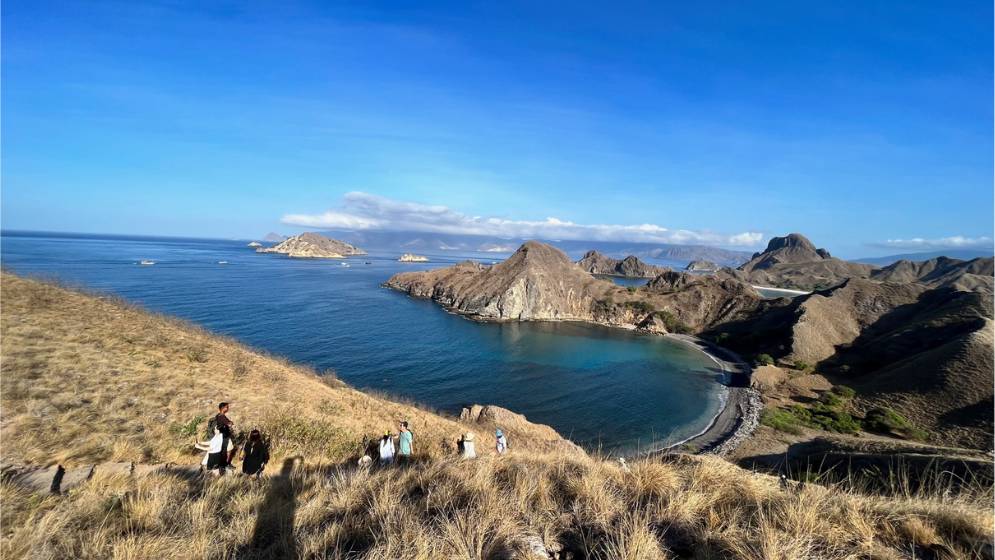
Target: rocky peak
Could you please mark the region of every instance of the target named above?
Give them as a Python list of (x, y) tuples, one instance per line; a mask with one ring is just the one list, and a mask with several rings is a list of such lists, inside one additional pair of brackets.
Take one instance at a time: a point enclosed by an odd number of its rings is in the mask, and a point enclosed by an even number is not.
[(822, 261), (833, 258), (826, 249), (817, 249), (814, 244), (803, 235), (796, 233), (792, 233), (785, 236), (772, 238), (763, 252), (755, 253), (750, 261), (741, 266), (740, 270), (750, 271), (766, 269), (779, 264), (797, 264)]

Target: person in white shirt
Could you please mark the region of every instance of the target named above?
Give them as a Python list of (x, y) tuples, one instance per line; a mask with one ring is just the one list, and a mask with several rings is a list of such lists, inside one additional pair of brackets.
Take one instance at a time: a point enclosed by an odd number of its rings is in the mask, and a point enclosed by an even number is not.
[(393, 463), (395, 451), (393, 440), (390, 431), (388, 430), (381, 439), (379, 445), (379, 457), (380, 465), (383, 466), (389, 465)]
[(507, 451), (508, 445), (507, 440), (501, 429), (497, 429), (495, 433), (496, 437), (496, 450), (499, 455), (503, 454)]
[(460, 457), (464, 459), (474, 459), (476, 458), (474, 438), (474, 434), (472, 432), (468, 432), (463, 435), (460, 441)]

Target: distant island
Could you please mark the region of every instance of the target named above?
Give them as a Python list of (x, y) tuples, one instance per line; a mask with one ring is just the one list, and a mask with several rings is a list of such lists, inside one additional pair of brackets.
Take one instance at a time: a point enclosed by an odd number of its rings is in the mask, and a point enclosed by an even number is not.
[(400, 262), (427, 262), (429, 261), (428, 257), (420, 255), (416, 255), (411, 253), (405, 253), (397, 260)]
[(257, 248), (264, 246), (260, 243), (256, 241), (253, 241), (247, 244), (248, 247)]
[(688, 264), (685, 268), (686, 271), (697, 272), (711, 272), (718, 271), (721, 267), (717, 264), (713, 262), (705, 260), (694, 260)]
[(365, 251), (350, 244), (311, 232), (308, 232), (289, 238), (273, 247), (256, 249), (260, 253), (273, 253), (284, 254), (293, 258), (332, 258), (339, 259), (356, 255), (366, 255)]
[(669, 269), (644, 263), (632, 254), (620, 260), (605, 255), (595, 250), (591, 250), (586, 253), (577, 263), (580, 268), (592, 274), (598, 275), (643, 278), (652, 278)]

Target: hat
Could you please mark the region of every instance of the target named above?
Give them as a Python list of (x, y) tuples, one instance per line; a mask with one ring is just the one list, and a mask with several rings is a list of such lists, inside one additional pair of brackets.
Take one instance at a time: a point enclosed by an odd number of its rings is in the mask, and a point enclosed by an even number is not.
[(474, 441), (474, 435), (472, 432), (468, 432), (464, 434), (463, 439), (463, 440), (467, 442), (471, 442)]
[(390, 430), (389, 429), (385, 431), (384, 436), (390, 436), (391, 434)]
[(501, 429), (497, 429), (496, 432), (496, 436), (498, 437), (502, 437), (503, 435), (503, 433)]

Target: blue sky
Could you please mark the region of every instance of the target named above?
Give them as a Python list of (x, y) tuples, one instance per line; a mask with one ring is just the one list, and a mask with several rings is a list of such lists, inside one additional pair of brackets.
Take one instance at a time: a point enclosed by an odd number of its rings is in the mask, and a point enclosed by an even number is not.
[(359, 227), (563, 235), (696, 242), (753, 249), (771, 236), (798, 230), (843, 257), (992, 244), (992, 6), (990, 2), (699, 2), (612, 3), (582, 7), (574, 3), (393, 3), (336, 6), (332, 3), (60, 2), (9, 0), (3, 4), (3, 228), (244, 238), (346, 223)]

